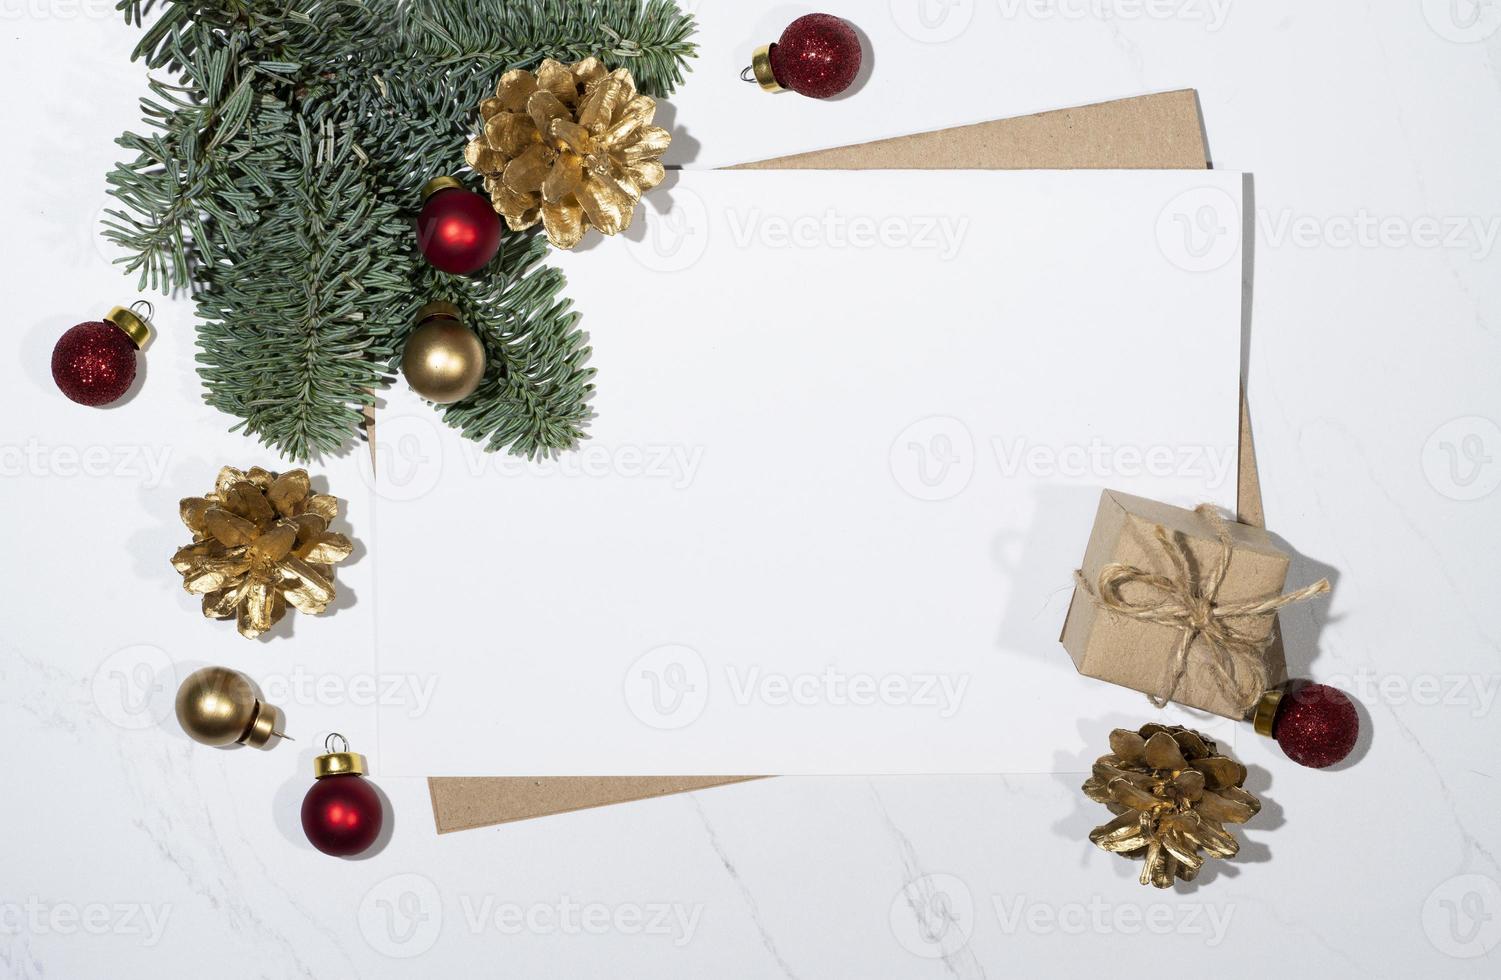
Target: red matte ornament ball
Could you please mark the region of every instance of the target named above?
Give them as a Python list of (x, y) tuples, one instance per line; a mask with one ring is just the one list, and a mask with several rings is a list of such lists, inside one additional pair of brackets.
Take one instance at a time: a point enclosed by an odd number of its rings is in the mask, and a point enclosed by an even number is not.
[(51, 370), (56, 385), (71, 401), (88, 406), (102, 406), (116, 401), (126, 393), (134, 381), (137, 373), (137, 346), (125, 332), (112, 322), (93, 321), (78, 324), (65, 332), (57, 342), (52, 353)]
[(461, 187), (450, 185), (431, 193), (426, 199), (417, 221), (418, 246), (428, 263), (443, 272), (459, 275), (469, 275), (485, 267), (496, 255), (500, 246), (502, 231), (500, 217), (485, 197)]
[(352, 772), (318, 778), (306, 795), (301, 806), (301, 823), (309, 842), (322, 853), (339, 857), (355, 856), (367, 850), (374, 844), (382, 829), (384, 813), (380, 797), (364, 777)]
[(826, 99), (842, 93), (852, 84), (861, 67), (863, 54), (858, 34), (847, 21), (829, 14), (815, 13), (798, 18), (787, 27), (776, 44), (770, 45), (769, 56), (772, 71), (778, 84), (811, 98)]
[(1288, 757), (1298, 764), (1312, 768), (1325, 768), (1344, 760), (1354, 748), (1359, 736), (1359, 714), (1350, 699), (1340, 690), (1319, 684), (1307, 684), (1284, 695), (1279, 705), (1272, 732), (1273, 736)]

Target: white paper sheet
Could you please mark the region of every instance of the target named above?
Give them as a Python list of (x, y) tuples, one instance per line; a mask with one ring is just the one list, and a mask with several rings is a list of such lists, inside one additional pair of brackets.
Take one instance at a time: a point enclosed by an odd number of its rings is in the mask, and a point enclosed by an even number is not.
[[(399, 384), (380, 415), (375, 564), (379, 672), (432, 679), (430, 710), (381, 713), (383, 771), (403, 774), (931, 773), (1048, 770), (1076, 714), (1043, 707), (1125, 692), (1078, 678), (1056, 639), (1102, 485), (1180, 503), (1234, 501), (1240, 335), (1239, 175), (1224, 173), (693, 173), (680, 174), (646, 205), (631, 235), (559, 257), (594, 344), (598, 381), (592, 439), (563, 459), (533, 464), (485, 454), (446, 429)], [(1232, 242), (1215, 251), (1216, 227)]]

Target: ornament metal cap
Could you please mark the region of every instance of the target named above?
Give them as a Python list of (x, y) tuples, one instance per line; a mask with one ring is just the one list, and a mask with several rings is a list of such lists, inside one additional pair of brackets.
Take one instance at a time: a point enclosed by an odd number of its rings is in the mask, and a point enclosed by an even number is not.
[(180, 686), (175, 703), (176, 716), (185, 733), (199, 743), (220, 747), (238, 744), (260, 749), (271, 749), (282, 738), (288, 738), (282, 731), (286, 719), (280, 708), (262, 701), (259, 689), (247, 676), (228, 668), (211, 666), (195, 671)]
[[(153, 314), (150, 304), (141, 301), (131, 307), (115, 306), (105, 315), (104, 320), (114, 325), (127, 335), (138, 350), (143, 350), (151, 338), (153, 330), (148, 318)], [(138, 315), (134, 310), (133, 306), (145, 306), (148, 312), (144, 315)]]
[(775, 93), (787, 91), (776, 79), (771, 63), (770, 52), (773, 44), (764, 44), (754, 50), (750, 66), (742, 71), (741, 76), (744, 81), (756, 81), (764, 91)]
[(466, 189), (462, 183), (454, 176), (444, 175), (429, 180), (422, 189), (421, 197), (424, 201), (440, 191), (448, 189)]
[(441, 301), (435, 301), (427, 304), (420, 308), (416, 317), (416, 322), (418, 326), (432, 319), (444, 318), (462, 321), (462, 312), (456, 305)]
[(285, 727), (285, 716), (281, 709), (273, 705), (259, 703), (259, 709), (250, 727), (240, 739), (240, 743), (255, 748), (267, 749), (275, 745), (276, 740), (287, 737), (280, 730)]
[[(314, 774), (316, 779), (321, 779), (329, 776), (345, 774), (365, 775), (367, 770), (365, 757), (361, 754), (350, 751), (348, 741), (342, 734), (332, 733), (325, 740), (326, 753), (314, 758)], [(334, 747), (336, 741), (342, 744), (342, 749), (336, 751)]]
[(1278, 689), (1265, 692), (1256, 706), (1253, 716), (1253, 725), (1256, 732), (1266, 737), (1274, 737), (1275, 722), (1283, 695), (1282, 690)]

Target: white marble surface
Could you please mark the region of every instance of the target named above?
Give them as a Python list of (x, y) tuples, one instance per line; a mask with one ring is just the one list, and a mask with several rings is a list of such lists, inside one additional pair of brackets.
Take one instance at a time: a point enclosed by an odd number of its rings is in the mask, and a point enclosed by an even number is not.
[[(1141, 699), (1122, 691), (1108, 710), (1078, 717), (1078, 743), (1059, 749), (1056, 774), (959, 778), (781, 779), (437, 839), (422, 780), (380, 779), (395, 820), (388, 845), (363, 861), (338, 864), (311, 851), (295, 822), (313, 748), (305, 742), (267, 754), (206, 752), (165, 723), (151, 631), (122, 637), (98, 616), (40, 617), (66, 586), (157, 602), (158, 583), (99, 574), (101, 555), (62, 565), (25, 534), (4, 560), (6, 630), (0, 638), (0, 725), (7, 781), (0, 853), (0, 973), (13, 977), (306, 976), (988, 977), (1111, 970), (1116, 977), (1187, 971), (1207, 975), (1495, 975), (1501, 934), (1496, 772), (1501, 504), (1501, 281), (1496, 229), (1501, 221), (1501, 9), (1495, 1), (1341, 0), (930, 0), (920, 20), (918, 0), (824, 4), (857, 20), (875, 47), (874, 75), (858, 96), (827, 104), (768, 98), (734, 79), (747, 51), (804, 10), (790, 5), (702, 0), (702, 56), (674, 108), (682, 163), (707, 165), (1189, 85), (1199, 89), (1215, 163), (1255, 174), (1256, 254), (1249, 383), (1270, 524), (1316, 569), (1338, 578), (1331, 605), (1288, 617), (1295, 667), (1359, 695), (1370, 736), (1354, 762), (1329, 773), (1300, 770), (1249, 733), (1232, 737), (1268, 805), (1246, 831), (1242, 857), (1194, 886), (1160, 894), (1137, 887), (1131, 867), (1083, 841), (1099, 814), (1076, 787), (1109, 728), (1149, 717)], [(19, 353), (8, 372), (0, 442), (6, 478), (55, 480), (60, 504), (168, 484), (145, 461), (79, 466), (81, 446), (50, 441), (45, 356), (59, 329), (130, 293), (93, 241), (114, 134), (131, 123), (143, 78), (123, 57), (134, 39), (102, 1), (6, 0), (0, 32), (10, 145), (0, 167), (0, 204), (8, 218), (0, 255)], [(337, 641), (268, 645), (231, 662), (275, 680), (310, 728), (369, 731), (370, 693), (351, 682), (318, 688)], [(132, 550), (145, 569), (171, 530), (122, 526), (97, 506), (102, 552)], [(189, 387), (190, 347), (167, 344), (152, 365), (152, 384)], [(98, 446), (161, 450), (115, 413), (104, 413)], [(218, 658), (233, 647), (205, 631), (203, 648), (173, 642), (166, 668)], [(422, 692), (391, 677), (380, 689), (417, 705)], [(169, 304), (162, 321), (187, 333), (187, 310)], [(30, 526), (54, 514), (8, 514)]]

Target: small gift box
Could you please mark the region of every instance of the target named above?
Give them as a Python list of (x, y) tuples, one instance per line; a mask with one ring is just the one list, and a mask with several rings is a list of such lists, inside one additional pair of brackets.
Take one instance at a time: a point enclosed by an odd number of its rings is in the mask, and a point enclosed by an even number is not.
[(1264, 692), (1285, 681), (1285, 666), (1267, 657), (1279, 608), (1329, 591), (1327, 580), (1283, 596), (1290, 559), (1262, 529), (1227, 521), (1211, 506), (1188, 510), (1110, 490), (1103, 493), (1061, 639), (1080, 673), (1146, 693), (1159, 706), (1170, 701), (1238, 720), (1248, 717)]

